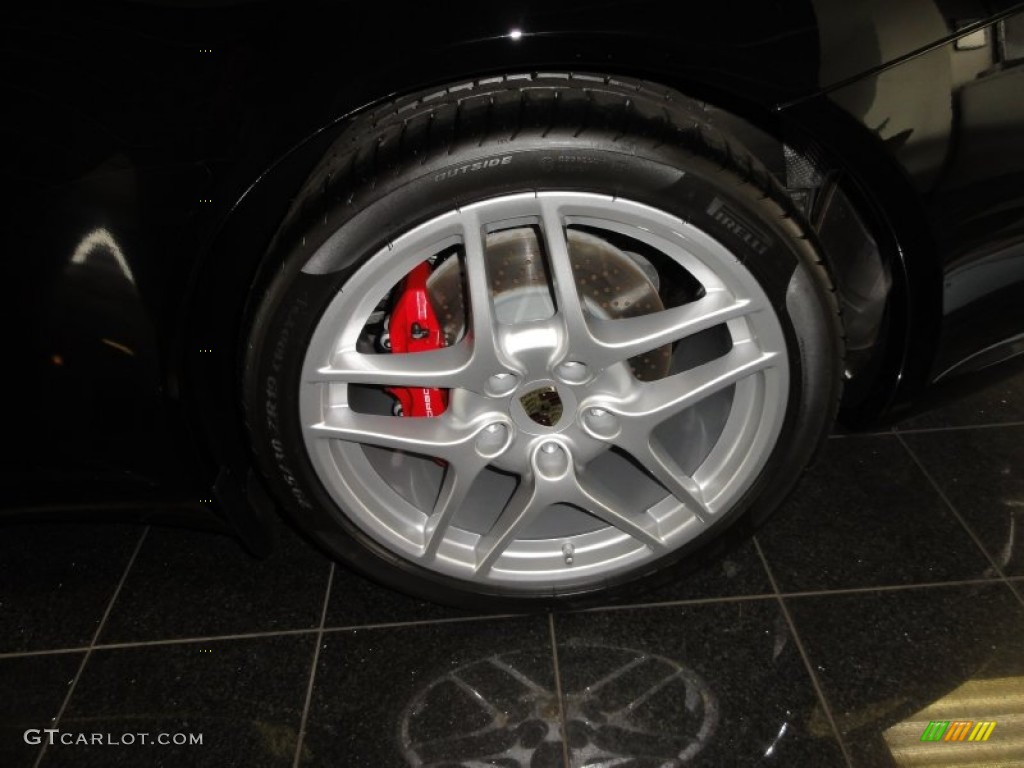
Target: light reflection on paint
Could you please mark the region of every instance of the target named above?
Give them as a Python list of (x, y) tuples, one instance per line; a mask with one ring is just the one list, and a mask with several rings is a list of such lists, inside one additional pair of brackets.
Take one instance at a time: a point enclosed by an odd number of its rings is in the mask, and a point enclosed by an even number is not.
[(131, 283), (135, 283), (134, 277), (123, 252), (111, 232), (104, 228), (97, 228), (85, 236), (76, 246), (71, 258), (71, 264), (86, 264), (98, 253), (109, 253), (123, 274)]
[(129, 356), (134, 356), (135, 352), (129, 347), (125, 345), (107, 338), (101, 338), (102, 343)]

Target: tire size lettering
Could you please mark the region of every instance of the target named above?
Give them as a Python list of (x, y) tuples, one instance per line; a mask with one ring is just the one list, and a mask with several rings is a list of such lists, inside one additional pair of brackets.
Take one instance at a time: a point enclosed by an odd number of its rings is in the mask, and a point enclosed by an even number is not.
[(271, 437), (270, 444), (276, 467), (283, 481), (288, 487), (296, 503), (304, 509), (312, 509), (312, 505), (300, 487), (294, 473), (288, 463), (283, 443), (280, 437), (279, 408), (280, 390), (278, 380), (278, 375), (282, 368), (292, 331), (297, 321), (297, 316), (308, 304), (299, 298), (290, 308), (284, 322), (271, 358), (271, 374), (267, 376), (265, 383), (265, 425)]

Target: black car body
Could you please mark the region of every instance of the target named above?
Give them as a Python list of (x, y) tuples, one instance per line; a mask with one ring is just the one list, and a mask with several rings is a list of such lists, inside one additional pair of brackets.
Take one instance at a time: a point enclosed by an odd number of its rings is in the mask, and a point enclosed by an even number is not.
[(386, 4), (140, 3), (24, 4), (3, 21), (6, 119), (4, 279), (6, 424), (0, 502), (8, 518), (47, 513), (198, 514), (212, 522), (226, 516), (254, 548), (262, 545), (258, 517), (273, 505), (251, 463), (239, 397), (242, 354), (263, 257), (302, 180), (350, 119), (388, 98), (439, 84), (509, 73), (564, 70), (648, 79), (707, 103), (710, 117), (744, 142), (783, 184), (817, 231), (841, 294), (848, 344), (847, 383), (840, 419), (856, 427), (918, 397), (928, 385), (1009, 357), (1024, 348), (1024, 8), (996, 0), (946, 0), (761, 2), (723, 0), (715, 3), (635, 2)]

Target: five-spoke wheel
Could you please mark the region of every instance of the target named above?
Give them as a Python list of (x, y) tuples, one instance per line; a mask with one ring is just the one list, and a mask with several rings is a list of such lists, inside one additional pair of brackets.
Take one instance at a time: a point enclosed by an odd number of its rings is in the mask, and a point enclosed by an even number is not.
[(309, 178), (275, 240), (251, 333), (245, 381), (248, 422), (258, 464), (296, 524), (333, 555), (381, 581), (429, 598), (490, 608), (606, 598), (634, 583), (669, 577), (671, 564), (689, 565), (738, 520), (758, 520), (778, 505), (828, 431), (838, 401), (842, 348), (834, 297), (812, 240), (778, 187), (743, 149), (705, 124), (693, 103), (647, 84), (566, 75), (488, 80), (405, 98), (351, 123)]
[[(373, 256), (335, 297), (317, 325), (306, 357), (301, 398), (306, 445), (322, 484), (368, 535), (428, 568), (463, 579), (493, 583), (592, 584), (680, 546), (702, 532), (750, 486), (774, 446), (786, 408), (788, 374), (783, 333), (764, 291), (727, 248), (679, 218), (632, 201), (585, 193), (542, 192), (499, 197), (447, 212), (405, 232)], [(455, 303), (466, 307), (467, 323), (450, 345), (434, 351), (400, 354), (374, 349), (373, 338), (402, 277), (424, 260), (440, 275), (460, 271), (465, 296), (431, 294), (442, 315)], [(449, 391), (449, 409), (432, 419), (393, 416), (386, 387), (431, 387)], [(678, 304), (664, 308), (654, 282), (695, 284)], [(660, 368), (641, 379), (630, 362), (659, 352)], [(541, 278), (529, 284), (506, 280), (496, 292), (494, 277), (528, 272)], [(500, 248), (512, 235), (524, 244), (511, 259)]]

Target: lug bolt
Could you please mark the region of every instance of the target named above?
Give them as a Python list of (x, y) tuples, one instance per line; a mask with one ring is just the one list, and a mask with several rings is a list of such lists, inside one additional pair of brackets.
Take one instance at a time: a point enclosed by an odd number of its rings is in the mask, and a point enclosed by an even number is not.
[(502, 451), (507, 446), (508, 429), (505, 424), (498, 422), (494, 422), (486, 426), (479, 434), (477, 438), (476, 445), (478, 453), (485, 457), (491, 457), (496, 455)]
[(614, 413), (602, 407), (591, 407), (586, 410), (584, 414), (584, 419), (586, 430), (599, 439), (609, 439), (613, 438), (618, 434), (620, 427), (619, 422)]
[(577, 384), (584, 382), (588, 378), (589, 373), (586, 366), (582, 363), (574, 361), (569, 361), (559, 365), (556, 372), (559, 378), (566, 383)]
[(500, 372), (489, 377), (486, 387), (487, 393), (493, 396), (502, 396), (511, 393), (517, 385), (517, 378), (514, 374), (506, 372)]
[(563, 476), (569, 471), (570, 463), (570, 457), (568, 453), (558, 442), (549, 441), (542, 444), (535, 460), (535, 468), (540, 475), (550, 480), (555, 480)]

